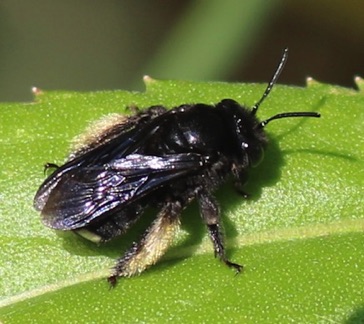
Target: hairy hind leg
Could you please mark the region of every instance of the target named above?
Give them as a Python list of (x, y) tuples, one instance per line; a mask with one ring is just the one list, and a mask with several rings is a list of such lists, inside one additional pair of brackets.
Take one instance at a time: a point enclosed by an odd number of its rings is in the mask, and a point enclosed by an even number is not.
[(112, 286), (116, 285), (118, 277), (129, 277), (143, 272), (146, 268), (156, 263), (164, 254), (172, 242), (180, 224), (179, 217), (182, 211), (183, 207), (181, 203), (177, 201), (167, 202), (160, 211), (157, 218), (142, 236), (138, 242), (134, 242), (131, 248), (127, 251), (123, 257), (118, 260), (108, 280)]

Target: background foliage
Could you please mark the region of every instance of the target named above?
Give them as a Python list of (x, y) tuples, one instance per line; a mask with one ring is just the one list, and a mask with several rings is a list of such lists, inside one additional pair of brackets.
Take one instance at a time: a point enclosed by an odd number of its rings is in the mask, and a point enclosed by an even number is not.
[(284, 47), (290, 48), (290, 63), (279, 81), (286, 84), (304, 85), (305, 78), (311, 76), (324, 82), (353, 87), (353, 76), (364, 74), (364, 46), (363, 42), (364, 22), (362, 15), (364, 4), (362, 0), (303, 1), (277, 0), (266, 1), (260, 0), (208, 0), (171, 1), (155, 0), (142, 1), (124, 0), (107, 0), (100, 2), (80, 1), (50, 1), (44, 0), (22, 1), (2, 0), (0, 7), (0, 101), (31, 101), (30, 88), (34, 86), (49, 90), (64, 89), (82, 91), (117, 89), (143, 90), (141, 78), (145, 73), (157, 79), (181, 79), (201, 81), (211, 81), (266, 82)]

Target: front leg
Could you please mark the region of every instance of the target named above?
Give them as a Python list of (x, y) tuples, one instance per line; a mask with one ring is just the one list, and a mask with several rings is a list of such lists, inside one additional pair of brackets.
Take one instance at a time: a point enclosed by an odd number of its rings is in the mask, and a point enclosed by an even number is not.
[(210, 238), (212, 241), (214, 247), (215, 257), (219, 256), (220, 260), (224, 262), (228, 266), (235, 269), (238, 274), (242, 270), (243, 266), (232, 262), (227, 259), (225, 253), (225, 249), (223, 243), (223, 235), (221, 229), (219, 213), (219, 209), (217, 204), (214, 199), (209, 193), (205, 192), (200, 192), (198, 196), (200, 211), (202, 217), (208, 229)]
[(231, 170), (234, 177), (234, 185), (235, 189), (243, 198), (248, 199), (250, 195), (243, 190), (242, 187), (246, 182), (247, 180), (247, 175), (246, 170), (235, 164), (234, 163)]

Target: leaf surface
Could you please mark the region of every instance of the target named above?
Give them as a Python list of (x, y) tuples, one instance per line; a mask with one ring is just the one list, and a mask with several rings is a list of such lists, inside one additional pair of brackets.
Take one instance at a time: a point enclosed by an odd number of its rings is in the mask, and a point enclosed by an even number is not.
[(42, 166), (47, 162), (62, 163), (67, 155), (70, 140), (82, 132), (90, 122), (108, 113), (131, 113), (127, 106), (147, 107), (158, 104), (170, 107), (185, 103), (215, 103), (224, 98), (230, 98), (251, 107), (265, 90), (264, 84), (197, 83), (174, 81), (158, 81), (146, 78), (146, 93), (111, 91), (83, 93), (57, 91), (38, 94), (32, 104), (0, 104), (1, 175), (0, 180), (0, 248), (0, 320), (9, 323), (17, 323), (26, 318), (31, 322), (150, 322), (176, 321), (183, 322), (224, 322), (297, 322), (355, 321), (364, 320), (364, 270), (362, 252), (364, 240), (363, 189), (364, 185), (363, 142), (364, 109), (363, 80), (357, 79), (358, 91), (323, 84), (310, 80), (306, 89), (277, 85), (258, 111), (261, 120), (285, 111), (320, 111), (321, 119), (308, 118), (273, 121), (266, 129), (270, 139), (263, 163), (251, 171), (249, 181), (244, 188), (252, 197), (245, 201), (234, 191), (229, 181), (216, 193), (220, 202), (227, 240), (228, 254), (232, 261), (245, 264), (245, 271), (238, 276), (214, 259), (211, 245), (194, 203), (183, 215), (181, 232), (175, 244), (160, 262), (138, 277), (121, 280), (115, 289), (109, 290), (105, 277), (116, 259), (154, 218), (153, 210), (124, 238), (99, 247), (70, 233), (57, 233), (43, 226), (39, 214), (32, 209), (33, 196), (44, 178)]

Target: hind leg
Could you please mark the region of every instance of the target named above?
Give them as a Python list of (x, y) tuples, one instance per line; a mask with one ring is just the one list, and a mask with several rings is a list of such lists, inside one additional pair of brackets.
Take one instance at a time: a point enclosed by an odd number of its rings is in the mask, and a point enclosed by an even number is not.
[(112, 286), (116, 285), (118, 277), (129, 277), (140, 273), (150, 266), (156, 263), (165, 253), (172, 242), (180, 224), (179, 218), (183, 208), (182, 204), (177, 201), (165, 203), (158, 215), (157, 219), (152, 224), (146, 231), (138, 242), (134, 242), (131, 248), (127, 251), (123, 257), (118, 260), (111, 275), (108, 280)]

